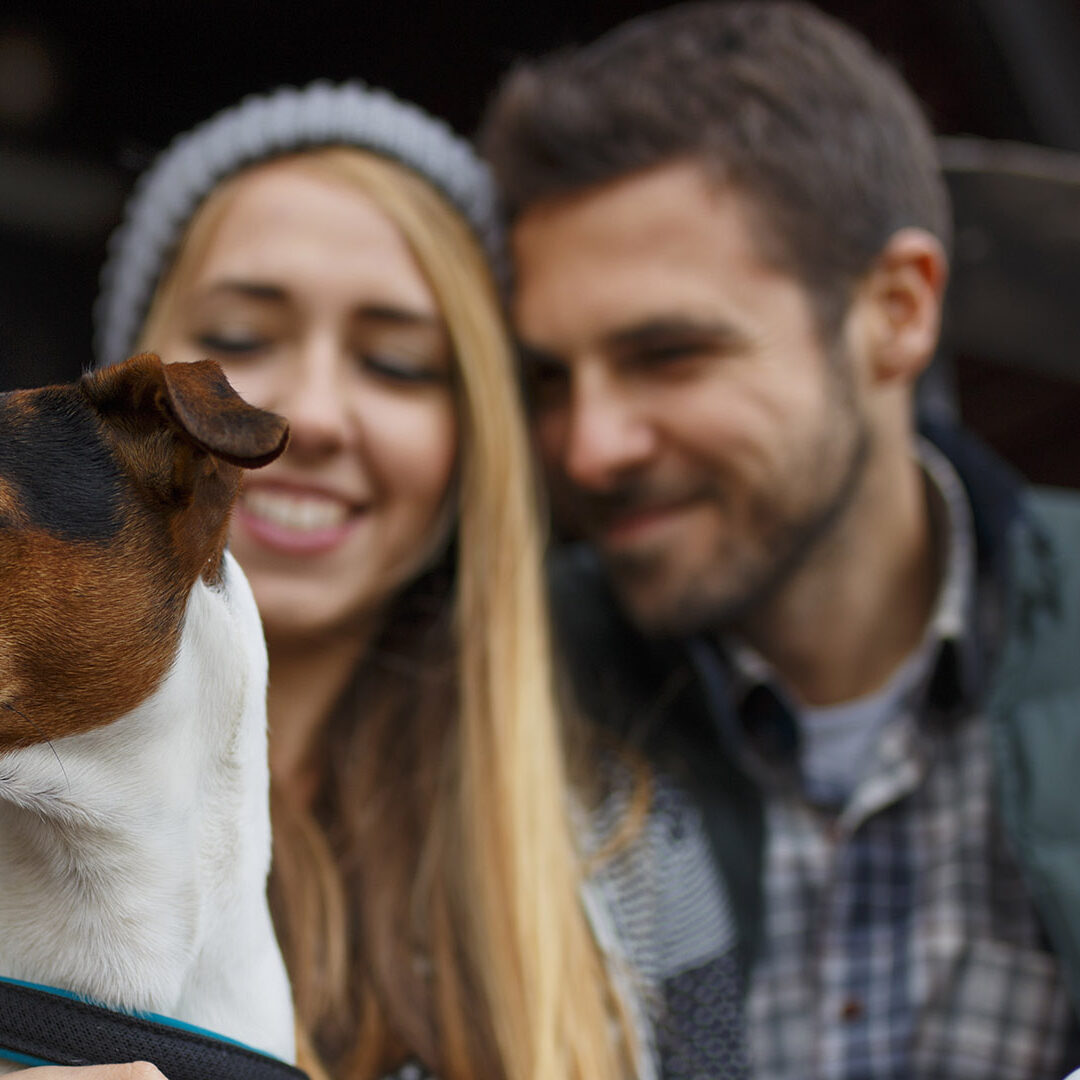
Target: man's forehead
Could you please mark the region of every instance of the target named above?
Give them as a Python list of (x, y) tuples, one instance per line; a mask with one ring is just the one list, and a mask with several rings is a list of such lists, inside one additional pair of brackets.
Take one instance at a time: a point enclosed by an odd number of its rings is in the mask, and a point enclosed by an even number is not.
[(512, 235), (517, 278), (513, 310), (519, 336), (535, 348), (555, 352), (568, 352), (659, 328), (692, 325), (738, 324), (762, 294), (761, 287), (774, 284), (779, 271), (761, 257), (745, 201), (733, 192), (718, 191), (699, 168), (683, 164), (653, 170), (539, 205), (522, 216)]
[(533, 249), (548, 241), (556, 241), (565, 233), (573, 233), (579, 242), (632, 243), (639, 233), (670, 224), (670, 219), (680, 217), (688, 205), (700, 213), (742, 197), (726, 185), (717, 185), (697, 161), (680, 159), (537, 202), (523, 211), (513, 226), (513, 241)]

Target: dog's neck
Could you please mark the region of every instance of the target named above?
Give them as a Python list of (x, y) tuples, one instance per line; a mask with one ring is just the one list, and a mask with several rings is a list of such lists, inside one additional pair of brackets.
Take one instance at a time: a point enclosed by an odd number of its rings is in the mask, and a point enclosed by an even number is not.
[[(263, 894), (271, 844), (266, 810), (265, 652), (254, 602), (244, 577), (228, 558), (226, 588), (214, 589), (199, 580), (189, 597), (182, 638), (172, 668), (154, 693), (132, 712), (112, 724), (0, 756), (0, 974), (71, 989), (111, 1006), (176, 1016), (291, 1060), (292, 1014), (269, 1015), (249, 988), (279, 985), (283, 977)], [(246, 986), (246, 1016), (235, 1016), (238, 986)], [(280, 1002), (280, 995), (265, 994), (266, 1002)]]

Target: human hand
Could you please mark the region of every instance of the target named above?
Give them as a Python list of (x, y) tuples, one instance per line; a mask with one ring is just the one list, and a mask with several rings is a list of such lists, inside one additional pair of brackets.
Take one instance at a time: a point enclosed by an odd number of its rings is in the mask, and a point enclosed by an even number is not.
[(7, 1074), (6, 1080), (166, 1080), (163, 1074), (153, 1065), (147, 1062), (138, 1061), (126, 1063), (86, 1066), (39, 1066), (17, 1071)]

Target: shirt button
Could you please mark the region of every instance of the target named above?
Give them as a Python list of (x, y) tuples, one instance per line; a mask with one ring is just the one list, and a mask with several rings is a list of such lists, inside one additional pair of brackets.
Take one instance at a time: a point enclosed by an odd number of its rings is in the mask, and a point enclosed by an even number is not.
[(857, 1020), (863, 1015), (864, 1009), (863, 1003), (858, 998), (849, 998), (843, 1005), (840, 1012), (840, 1016), (843, 1021), (850, 1022)]

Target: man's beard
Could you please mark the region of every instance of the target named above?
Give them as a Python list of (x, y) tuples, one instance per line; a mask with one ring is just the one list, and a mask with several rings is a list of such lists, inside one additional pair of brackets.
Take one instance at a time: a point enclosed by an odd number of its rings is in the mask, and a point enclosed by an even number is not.
[[(871, 432), (856, 406), (846, 370), (834, 368), (831, 376), (836, 379), (832, 431), (842, 424), (848, 434), (842, 458), (830, 467), (828, 458), (838, 451), (821, 442), (810, 478), (826, 470), (834, 482), (809, 505), (795, 512), (763, 493), (751, 504), (744, 535), (720, 544), (700, 573), (679, 582), (668, 586), (661, 580), (659, 588), (649, 581), (669, 572), (662, 552), (604, 552), (604, 560), (621, 603), (644, 633), (662, 636), (721, 631), (738, 627), (770, 602), (807, 564), (834, 533), (858, 495), (871, 454)], [(619, 514), (657, 502), (661, 496), (646, 479), (593, 502), (588, 520), (601, 523)], [(702, 502), (722, 508), (726, 500), (719, 483), (702, 484), (696, 495)], [(661, 595), (659, 601), (650, 599), (652, 589)]]
[(634, 578), (649, 571), (646, 566), (634, 567), (632, 558), (607, 560), (616, 591), (643, 631), (654, 636), (680, 636), (702, 632), (720, 632), (737, 628), (763, 609), (802, 570), (842, 521), (857, 495), (869, 457), (870, 437), (866, 429), (860, 429), (840, 478), (828, 498), (800, 517), (775, 521), (761, 533), (757, 548), (761, 556), (747, 569), (742, 580), (725, 589), (710, 588), (707, 581), (691, 581), (665, 604), (642, 612), (635, 603)]

